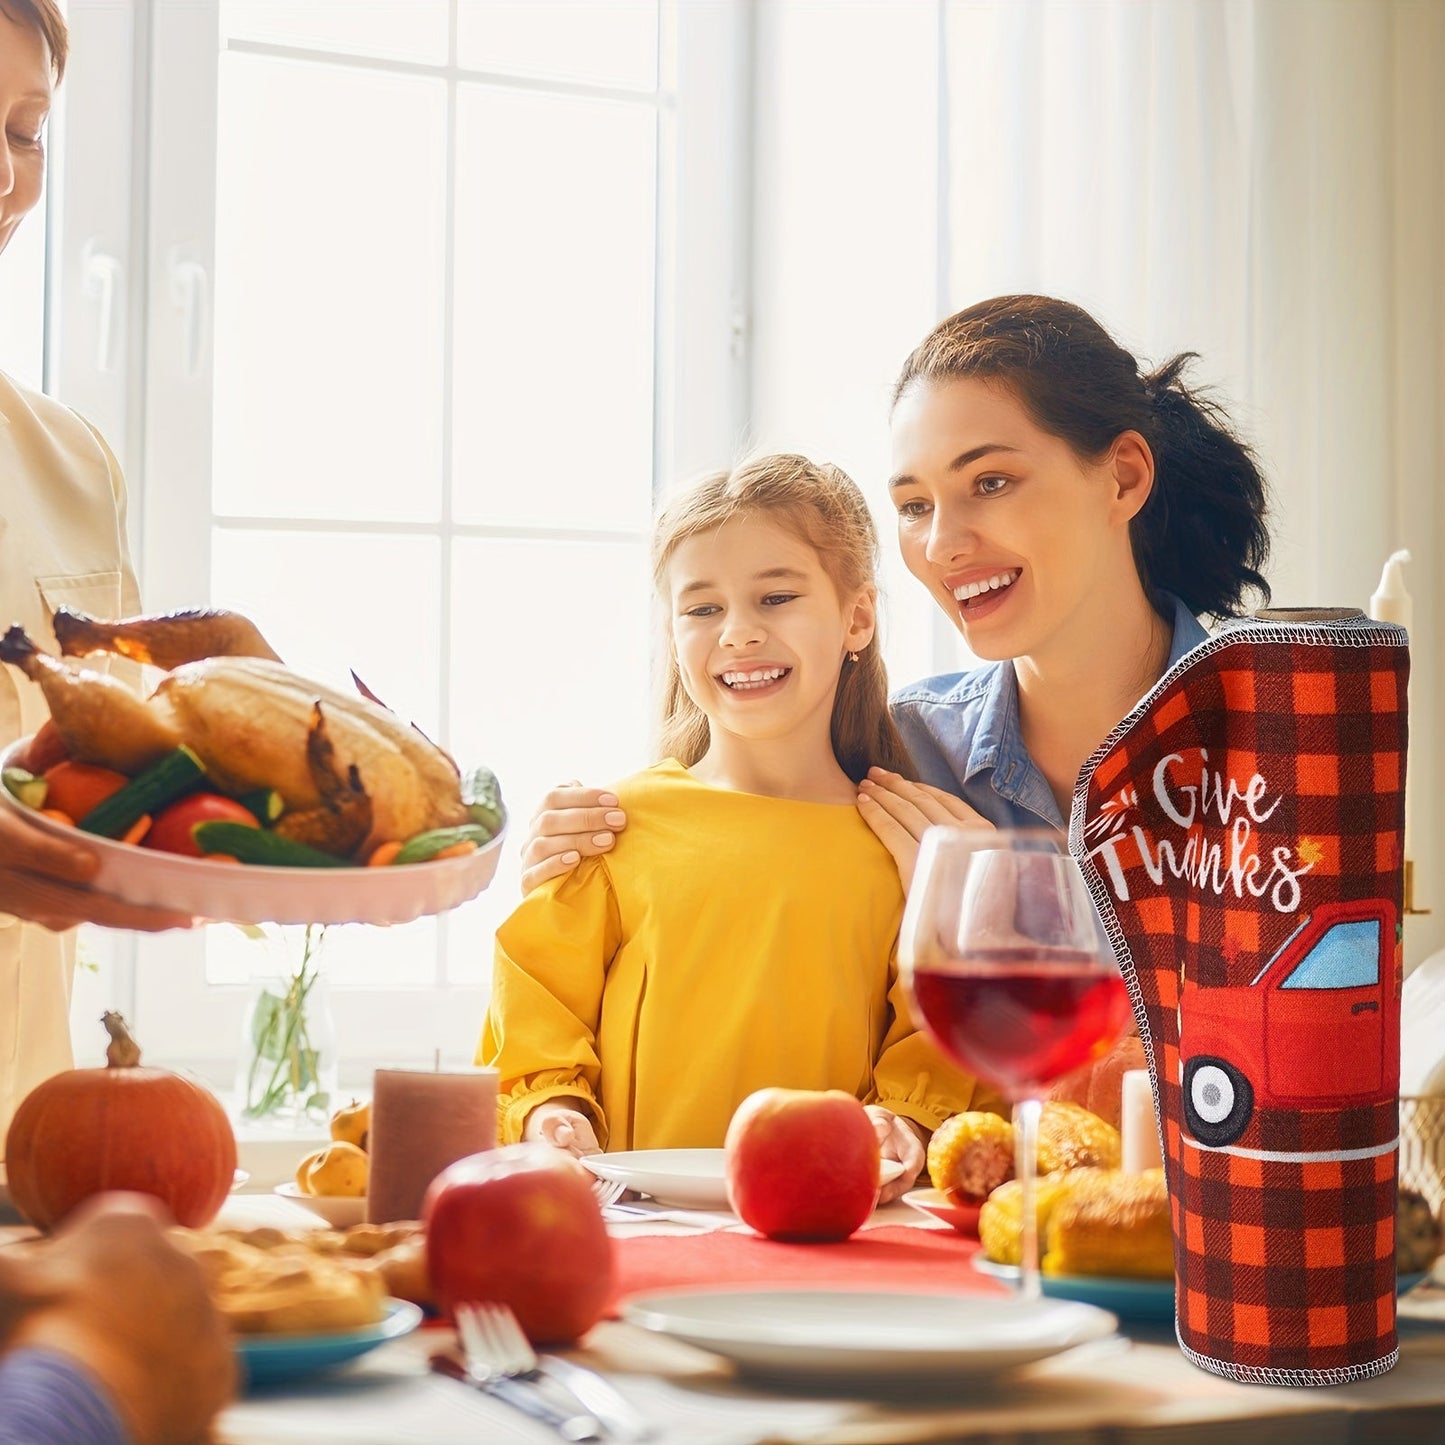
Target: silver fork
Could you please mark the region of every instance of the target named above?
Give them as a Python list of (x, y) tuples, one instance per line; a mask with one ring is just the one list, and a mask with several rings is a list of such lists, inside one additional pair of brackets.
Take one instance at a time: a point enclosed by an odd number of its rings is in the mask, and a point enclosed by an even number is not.
[(592, 1182), (592, 1192), (599, 1206), (605, 1208), (612, 1205), (618, 1201), (626, 1190), (626, 1186), (621, 1180), (609, 1180), (598, 1177)]
[(540, 1388), (536, 1358), (509, 1309), (505, 1306), (458, 1304), (454, 1312), (469, 1382), (554, 1428), (563, 1439), (574, 1442), (602, 1440), (600, 1421), (592, 1414), (571, 1412), (557, 1407)]
[(483, 1327), (495, 1342), (502, 1358), (525, 1366), (519, 1378), (535, 1378), (540, 1372), (565, 1389), (617, 1439), (638, 1442), (652, 1439), (656, 1433), (650, 1425), (605, 1376), (559, 1356), (548, 1354), (539, 1357), (533, 1350), (513, 1311), (503, 1303), (470, 1307), (486, 1314)]

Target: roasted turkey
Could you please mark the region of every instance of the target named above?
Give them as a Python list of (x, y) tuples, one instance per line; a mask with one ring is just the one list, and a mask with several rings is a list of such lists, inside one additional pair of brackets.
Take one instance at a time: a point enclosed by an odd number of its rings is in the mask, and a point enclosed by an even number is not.
[[(368, 823), (360, 850), (467, 820), (458, 771), (450, 757), (413, 727), (368, 697), (347, 693), (296, 675), (279, 662), (251, 623), (232, 614), (190, 612), (106, 622), (67, 613), (56, 614), (56, 630), (67, 652), (112, 651), (139, 661), (171, 665), (150, 698), (140, 699), (121, 683), (76, 661), (44, 653), (16, 626), (0, 638), (0, 660), (18, 667), (42, 689), (58, 731), (72, 757), (133, 775), (183, 743), (196, 752), (216, 786), (237, 796), (265, 787), (279, 792), (293, 821), (285, 830), (304, 840), (353, 836)], [(340, 825), (335, 835), (321, 825)]]

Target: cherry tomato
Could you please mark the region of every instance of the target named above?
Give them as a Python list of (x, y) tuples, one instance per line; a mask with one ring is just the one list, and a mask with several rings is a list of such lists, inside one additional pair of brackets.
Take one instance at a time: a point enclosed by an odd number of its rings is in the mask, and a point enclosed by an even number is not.
[(130, 779), (121, 773), (94, 765), (66, 760), (47, 769), (43, 775), (47, 782), (46, 807), (60, 811), (79, 822), (104, 800), (129, 783)]
[(202, 792), (190, 795), (170, 805), (158, 814), (142, 841), (142, 847), (196, 857), (204, 856), (191, 831), (200, 823), (216, 820), (234, 822), (259, 828), (259, 823), (252, 813), (238, 802), (219, 794)]
[(37, 731), (26, 749), (21, 766), (34, 775), (40, 776), (57, 764), (68, 759), (68, 751), (53, 720), (48, 718)]

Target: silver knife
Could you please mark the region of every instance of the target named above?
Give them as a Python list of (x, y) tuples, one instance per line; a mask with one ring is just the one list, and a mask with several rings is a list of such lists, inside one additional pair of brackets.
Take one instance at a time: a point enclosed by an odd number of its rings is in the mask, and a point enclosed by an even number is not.
[(539, 1357), (540, 1369), (569, 1391), (585, 1409), (591, 1412), (614, 1438), (622, 1441), (641, 1442), (655, 1438), (656, 1430), (604, 1375), (556, 1355), (544, 1354)]
[(602, 1441), (600, 1422), (593, 1415), (582, 1413), (573, 1414), (556, 1406), (535, 1386), (523, 1380), (504, 1375), (485, 1377), (473, 1374), (464, 1365), (449, 1354), (438, 1352), (429, 1357), (430, 1369), (489, 1394), (554, 1428), (563, 1439), (572, 1442)]

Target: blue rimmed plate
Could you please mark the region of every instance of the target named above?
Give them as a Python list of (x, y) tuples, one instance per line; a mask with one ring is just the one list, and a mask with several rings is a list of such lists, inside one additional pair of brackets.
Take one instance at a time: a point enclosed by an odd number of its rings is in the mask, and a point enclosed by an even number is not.
[[(1057, 1276), (1041, 1274), (1041, 1286), (1044, 1297), (1087, 1303), (1110, 1311), (1123, 1320), (1172, 1323), (1175, 1317), (1174, 1280), (1142, 1279), (1099, 1276)], [(973, 1265), (980, 1272), (1012, 1284), (1018, 1283), (1019, 1267), (995, 1263), (979, 1253), (973, 1257)], [(1422, 1272), (1398, 1276), (1398, 1293), (1403, 1294), (1426, 1277)]]
[(268, 1385), (309, 1375), (334, 1367), (368, 1352), (389, 1340), (401, 1337), (416, 1329), (422, 1320), (422, 1309), (414, 1303), (389, 1298), (385, 1303), (383, 1318), (375, 1324), (358, 1330), (311, 1336), (243, 1336), (236, 1341), (236, 1353), (249, 1386)]
[[(1045, 1297), (1087, 1303), (1108, 1310), (1124, 1320), (1173, 1322), (1175, 1315), (1174, 1280), (1134, 1279), (1121, 1277), (1057, 1276), (1042, 1274), (1041, 1287)], [(1011, 1284), (1018, 1283), (1020, 1270), (1017, 1266), (999, 1264), (978, 1253), (973, 1258), (973, 1265), (978, 1271)]]

